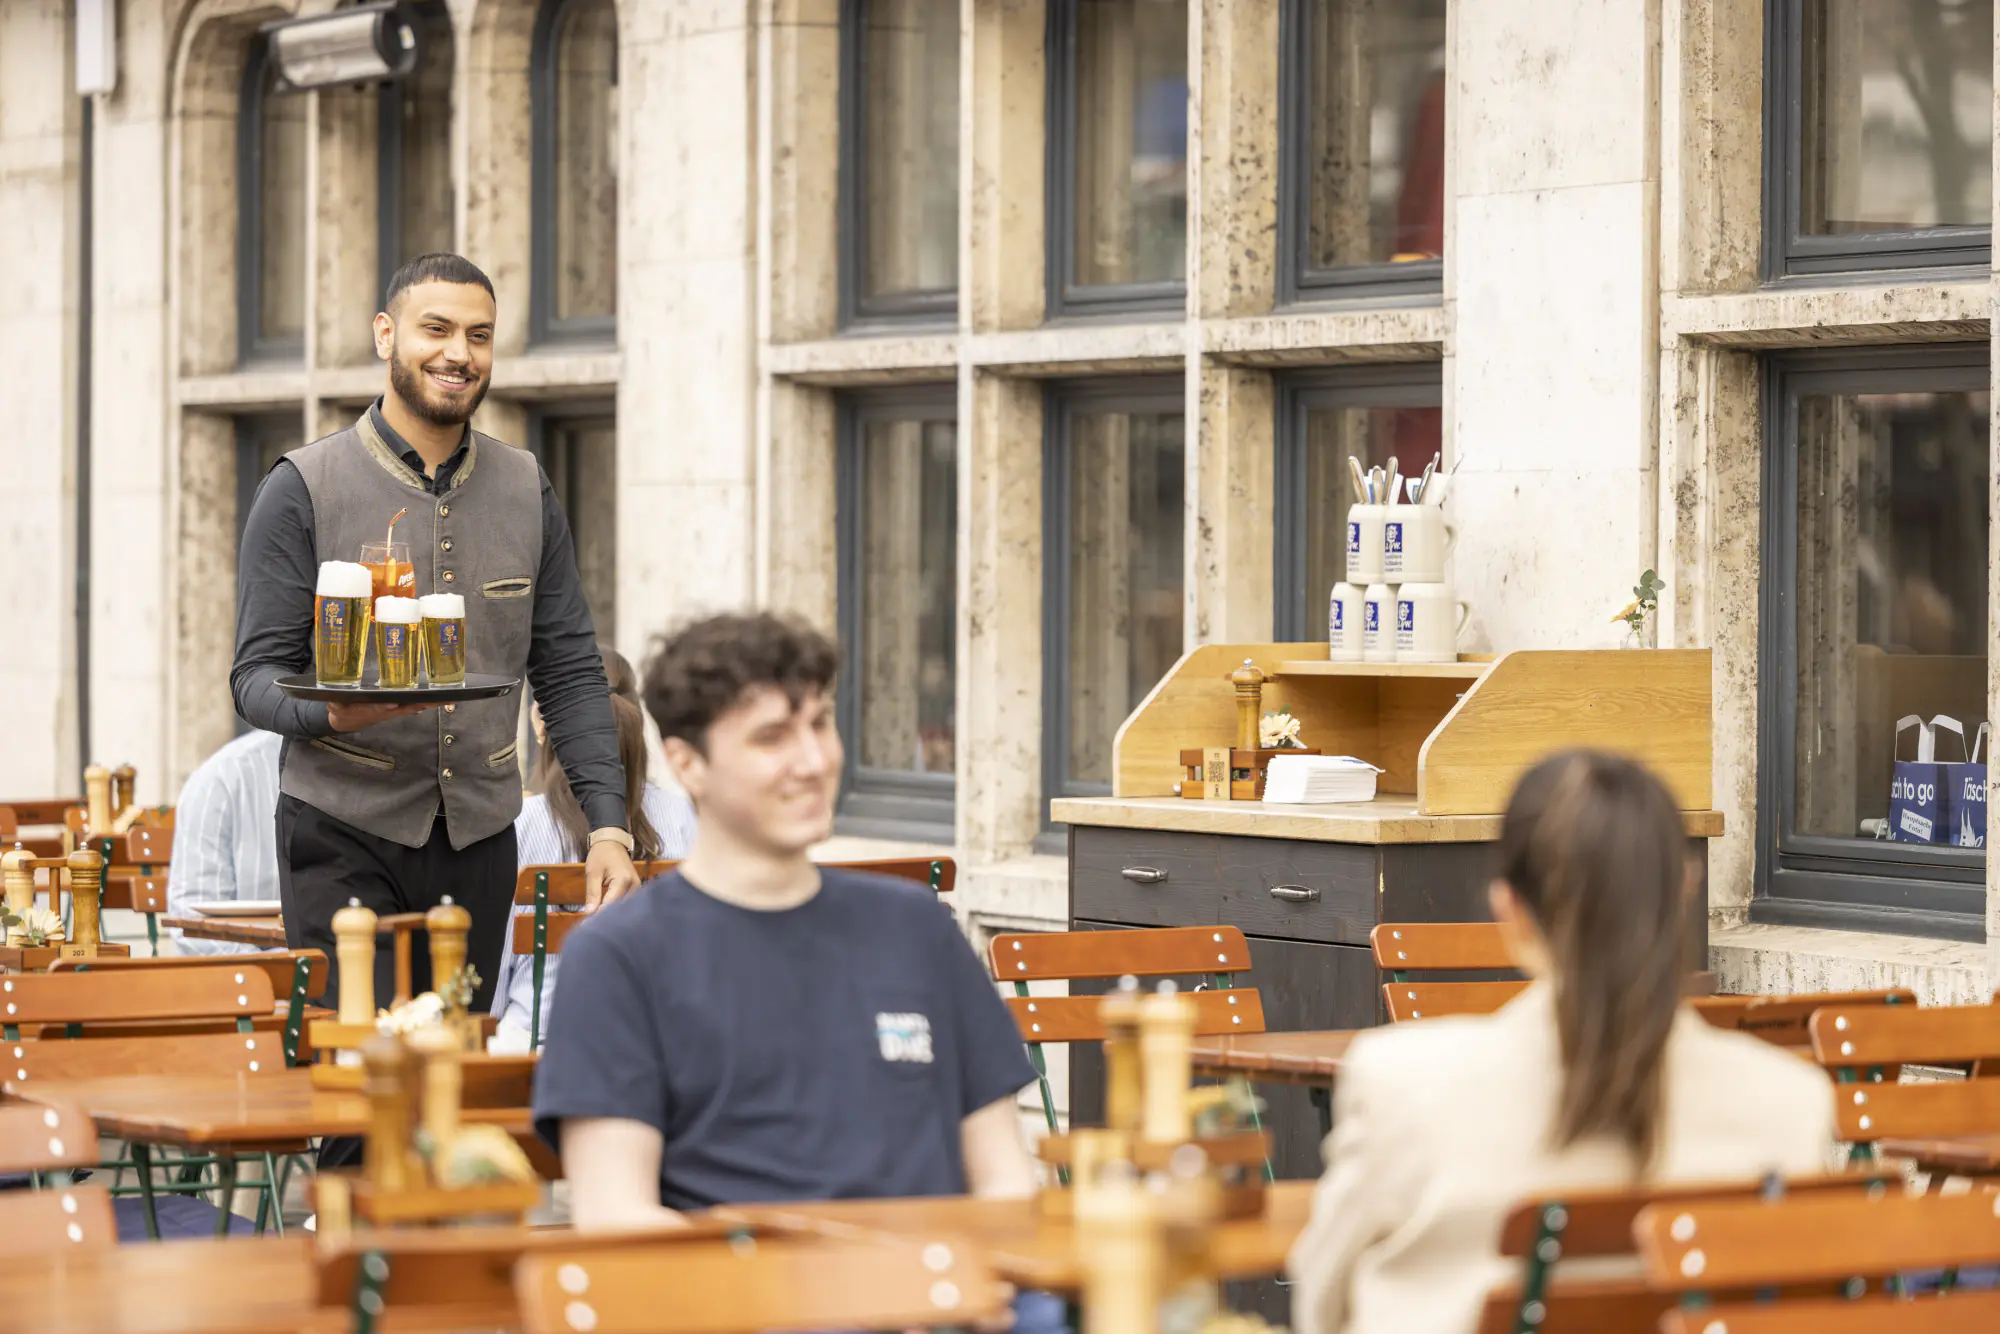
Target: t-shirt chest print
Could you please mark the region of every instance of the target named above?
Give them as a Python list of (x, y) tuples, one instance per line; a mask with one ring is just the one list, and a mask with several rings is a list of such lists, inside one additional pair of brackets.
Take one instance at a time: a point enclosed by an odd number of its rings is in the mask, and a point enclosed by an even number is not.
[(904, 1063), (930, 1064), (934, 1060), (931, 1027), (926, 1015), (914, 1012), (877, 1012), (876, 1023), (879, 1051), (885, 1061)]

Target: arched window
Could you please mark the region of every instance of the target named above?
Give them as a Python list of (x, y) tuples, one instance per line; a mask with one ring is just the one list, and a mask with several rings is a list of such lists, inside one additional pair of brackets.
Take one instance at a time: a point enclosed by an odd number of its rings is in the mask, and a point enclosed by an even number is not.
[(450, 14), (442, 0), (424, 0), (414, 7), (419, 29), (419, 62), (408, 79), (382, 84), (379, 95), (379, 285), (385, 290), (396, 269), (417, 255), (454, 249), (454, 201), (451, 162), (451, 136), (454, 42)]
[(246, 59), (239, 103), (238, 130), (239, 253), (238, 266), (238, 360), (243, 363), (301, 358), (305, 316), (307, 173), (307, 103), (303, 95), (278, 93), (279, 73), (262, 38), (253, 41)]
[(533, 177), (531, 335), (534, 339), (608, 338), (614, 330), (617, 274), (618, 66), (616, 15), (613, 0), (544, 0), (537, 22), (532, 59)]

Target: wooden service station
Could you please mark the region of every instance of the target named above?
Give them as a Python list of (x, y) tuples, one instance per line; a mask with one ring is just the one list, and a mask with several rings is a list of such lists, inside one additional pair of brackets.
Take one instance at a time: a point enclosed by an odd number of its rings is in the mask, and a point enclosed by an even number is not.
[[(1524, 650), (1445, 663), (1388, 664), (1328, 662), (1323, 643), (1204, 645), (1185, 654), (1121, 727), (1114, 746), (1113, 798), (1179, 796), (1191, 800), (1251, 800), (1261, 796), (1265, 766), (1274, 754), (1348, 754), (1380, 767), (1379, 796), (1413, 798), (1418, 817), (1499, 814), (1520, 775), (1540, 759), (1563, 748), (1590, 747), (1625, 754), (1660, 774), (1684, 811), (1707, 811), (1712, 807), (1711, 660), (1710, 650)], [(1260, 749), (1257, 727), (1263, 710), (1283, 707), (1299, 720), (1301, 737), (1313, 750)]]

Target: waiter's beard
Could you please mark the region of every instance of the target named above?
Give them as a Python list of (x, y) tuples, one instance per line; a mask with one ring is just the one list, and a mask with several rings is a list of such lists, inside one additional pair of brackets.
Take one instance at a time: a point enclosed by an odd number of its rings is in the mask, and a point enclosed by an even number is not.
[(475, 413), (490, 386), (490, 377), (481, 380), (475, 389), (461, 399), (439, 400), (432, 397), (422, 370), (399, 357), (392, 345), (389, 361), (391, 388), (407, 408), (420, 419), (437, 426), (458, 426), (466, 424)]

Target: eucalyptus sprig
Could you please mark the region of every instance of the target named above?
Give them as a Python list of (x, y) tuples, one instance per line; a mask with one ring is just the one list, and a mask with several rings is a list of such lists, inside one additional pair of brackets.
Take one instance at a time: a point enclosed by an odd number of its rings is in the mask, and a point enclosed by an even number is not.
[(1611, 619), (1615, 622), (1625, 622), (1634, 633), (1642, 631), (1647, 616), (1657, 610), (1659, 595), (1665, 591), (1666, 585), (1652, 568), (1643, 572), (1638, 585), (1632, 590), (1635, 596), (1634, 601)]

